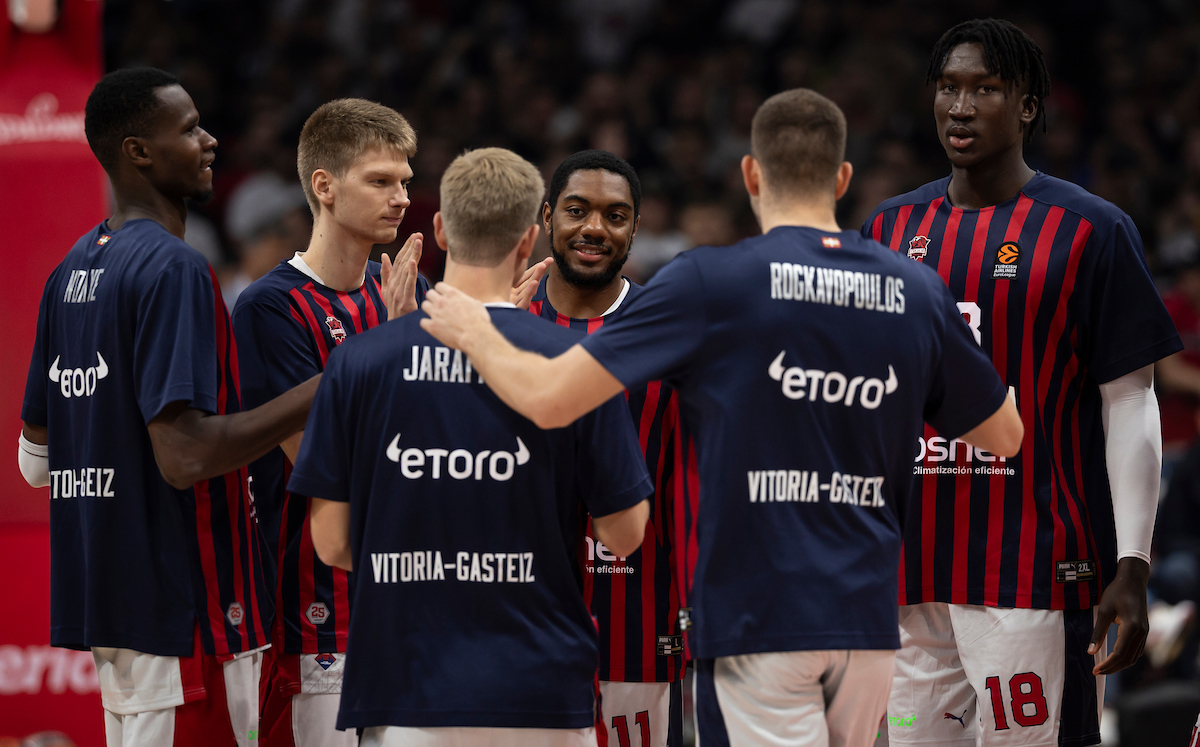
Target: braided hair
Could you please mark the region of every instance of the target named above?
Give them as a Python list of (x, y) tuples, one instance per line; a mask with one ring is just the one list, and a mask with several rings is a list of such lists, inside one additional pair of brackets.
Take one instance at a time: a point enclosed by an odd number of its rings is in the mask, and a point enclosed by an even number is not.
[(932, 52), (927, 73), (927, 83), (933, 83), (940, 77), (949, 55), (959, 44), (976, 43), (981, 45), (988, 72), (1014, 84), (1027, 86), (1027, 94), (1037, 99), (1038, 105), (1035, 117), (1025, 134), (1026, 143), (1032, 139), (1033, 133), (1040, 123), (1042, 131), (1046, 131), (1044, 102), (1050, 94), (1050, 79), (1042, 51), (1028, 34), (1010, 22), (1000, 19), (989, 18), (971, 20), (958, 24), (941, 36)]

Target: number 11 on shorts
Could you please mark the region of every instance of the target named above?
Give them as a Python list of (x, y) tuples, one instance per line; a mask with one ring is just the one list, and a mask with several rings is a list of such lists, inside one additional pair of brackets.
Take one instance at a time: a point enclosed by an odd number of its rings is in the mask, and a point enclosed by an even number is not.
[[(1009, 703), (1013, 721), (1020, 726), (1037, 726), (1045, 723), (1048, 717), (1048, 706), (1044, 695), (1041, 678), (1036, 674), (1031, 672), (1016, 674), (1008, 682)], [(997, 730), (1005, 730), (1009, 728), (1003, 686), (998, 676), (992, 676), (985, 679), (985, 687), (989, 693)]]

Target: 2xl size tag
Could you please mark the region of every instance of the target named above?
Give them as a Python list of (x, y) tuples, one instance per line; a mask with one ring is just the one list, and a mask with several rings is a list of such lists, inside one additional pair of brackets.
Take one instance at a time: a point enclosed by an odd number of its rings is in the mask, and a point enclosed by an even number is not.
[(683, 650), (683, 640), (682, 635), (659, 635), (656, 640), (656, 650), (658, 655), (663, 656), (669, 656), (681, 654)]
[(1016, 279), (1018, 271), (1020, 258), (1020, 246), (1015, 242), (1009, 241), (1002, 244), (998, 247), (992, 276), (993, 280), (1004, 279)]
[(1056, 581), (1062, 583), (1088, 581), (1094, 579), (1096, 574), (1095, 563), (1091, 560), (1073, 560), (1069, 561), (1056, 561)]

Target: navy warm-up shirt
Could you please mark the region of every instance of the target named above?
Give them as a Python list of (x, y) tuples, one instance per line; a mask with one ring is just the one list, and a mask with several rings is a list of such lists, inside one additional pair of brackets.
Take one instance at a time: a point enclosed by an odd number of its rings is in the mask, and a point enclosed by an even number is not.
[(862, 228), (863, 234), (935, 270), (951, 292), (980, 345), (1013, 393), (1026, 430), (1020, 454), (1006, 461), (928, 429), (921, 437), (912, 471), (918, 492), (906, 521), (899, 603), (944, 602), (1021, 608), (1088, 609), (1116, 572), (1116, 537), (1107, 471), (1099, 386), (1181, 350), (1182, 344), (1149, 274), (1140, 237), (1131, 219), (1115, 206), (1066, 181), (1038, 172), (1012, 200), (978, 210), (957, 209), (946, 199), (950, 176), (882, 203)]
[(693, 654), (701, 658), (771, 651), (898, 648), (896, 582), (903, 508), (911, 488), (911, 463), (923, 419), (956, 436), (976, 426), (1002, 406), (1004, 389), (935, 273), (890, 253), (854, 232), (826, 232), (804, 227), (781, 227), (726, 248), (701, 247), (682, 254), (660, 271), (623, 313), (581, 344), (628, 388), (656, 378), (669, 382), (679, 393), (683, 431), (693, 438), (698, 468), (699, 511), (696, 517), (694, 583), (690, 594)]
[[(387, 321), (387, 310), (380, 294), (380, 263), (369, 261), (362, 286), (352, 291), (340, 291), (327, 287), (300, 269), (295, 258), (279, 263), (271, 272), (251, 284), (240, 296), (231, 316), (240, 351), (240, 379), (246, 408), (258, 407), (323, 371), (330, 353), (349, 337)], [(292, 466), (280, 447), (249, 465), (255, 502), (265, 535), (266, 569), (275, 597), (275, 608), (280, 624), (275, 633), (287, 654), (344, 653), (352, 606), (351, 583), (346, 572), (321, 563), (312, 546), (307, 497), (294, 497), (284, 488)], [(429, 285), (418, 275), (415, 295), (419, 306)]]
[[(387, 725), (583, 728), (594, 723), (593, 686), (597, 665), (596, 630), (582, 596), (577, 554), (583, 510), (600, 517), (634, 506), (653, 492), (625, 401), (619, 396), (565, 429), (542, 430), (501, 403), (461, 353), (443, 346), (419, 327), (419, 312), (348, 339), (330, 358), (309, 418), (289, 491), (350, 504), (355, 600), (337, 728)], [(581, 336), (515, 308), (491, 308), (492, 320), (516, 346), (553, 356), (569, 348)]]
[(180, 401), (211, 414), (238, 412), (237, 355), (225, 306), (207, 260), (155, 221), (130, 220), (115, 232), (102, 223), (80, 239), (49, 278), (44, 290), (22, 413), (23, 421), (48, 427), (51, 513), (51, 643), (65, 648), (116, 647), (165, 656), (191, 656), (197, 624), (205, 653), (226, 655), (267, 644), (259, 604), (269, 612), (270, 600), (258, 560), (258, 533), (244, 468), (178, 491), (165, 482), (156, 463), (146, 424), (170, 403)]

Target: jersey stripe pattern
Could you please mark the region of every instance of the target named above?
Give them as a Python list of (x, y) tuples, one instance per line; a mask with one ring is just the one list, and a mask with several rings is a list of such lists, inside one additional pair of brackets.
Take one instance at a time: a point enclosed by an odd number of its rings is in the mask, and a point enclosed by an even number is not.
[[(248, 404), (259, 405), (324, 370), (331, 352), (348, 337), (372, 328), (387, 320), (387, 311), (381, 296), (378, 264), (371, 262), (363, 285), (355, 291), (338, 291), (318, 283), (285, 261), (245, 292), (235, 308), (234, 319), (239, 339), (247, 350), (247, 362), (255, 361), (242, 376)], [(274, 541), (267, 566), (276, 570), (275, 595), (278, 622), (273, 636), (287, 654), (345, 653), (349, 624), (352, 580), (347, 572), (323, 564), (318, 557), (312, 543), (307, 496), (295, 496), (284, 489), (293, 467), (280, 448), (251, 465), (256, 502), (260, 505), (264, 530)], [(427, 285), (420, 277), (417, 292), (418, 303), (422, 302)]]
[(946, 197), (949, 177), (883, 203), (862, 228), (863, 234), (934, 269), (950, 289), (964, 317), (1012, 393), (1026, 429), (1020, 453), (1006, 461), (956, 440), (948, 442), (927, 425), (914, 468), (916, 485), (906, 517), (899, 585), (899, 603), (943, 602), (1020, 608), (1085, 609), (1096, 604), (1116, 565), (1115, 531), (1105, 461), (1098, 385), (1147, 365), (1177, 349), (1178, 339), (1149, 277), (1140, 240), (1127, 215), (1075, 185), (1038, 173), (1012, 201), (978, 210), (955, 209)]
[[(682, 679), (684, 670), (678, 619), (679, 599), (673, 576), (675, 563), (673, 530), (674, 470), (675, 437), (678, 424), (678, 403), (675, 391), (661, 382), (654, 381), (625, 393), (655, 490), (645, 539), (640, 550), (627, 558), (615, 557), (594, 537), (590, 517), (587, 521), (585, 545), (581, 549), (584, 597), (598, 624), (600, 640), (599, 679), (606, 681), (645, 682), (670, 682)], [(561, 326), (575, 328), (590, 335), (621, 310), (608, 315), (584, 320), (559, 314), (548, 301), (544, 278), (528, 310)], [(642, 289), (631, 282), (622, 307)]]

